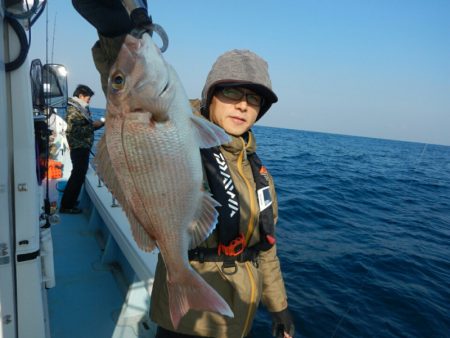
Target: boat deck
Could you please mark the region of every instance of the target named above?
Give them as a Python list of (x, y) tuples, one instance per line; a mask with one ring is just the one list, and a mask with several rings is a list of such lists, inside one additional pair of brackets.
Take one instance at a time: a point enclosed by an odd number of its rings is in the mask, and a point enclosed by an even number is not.
[(48, 295), (51, 338), (112, 337), (121, 308), (124, 301), (124, 294), (114, 276), (113, 266), (101, 264), (102, 251), (97, 230), (90, 225), (86, 214), (78, 215), (61, 215), (61, 223), (52, 227), (52, 235), (53, 241), (56, 287), (48, 290)]
[(146, 253), (138, 248), (131, 234), (129, 224), (123, 211), (114, 201), (105, 186), (99, 183), (98, 178), (92, 168), (88, 172), (83, 190), (81, 194), (79, 207), (83, 209), (83, 213), (78, 215), (60, 214), (60, 223), (51, 226), (52, 234), (56, 286), (48, 290), (48, 307), (51, 338), (78, 338), (82, 337), (117, 338), (151, 338), (155, 336), (156, 325), (149, 320), (150, 297), (157, 258), (157, 252)]

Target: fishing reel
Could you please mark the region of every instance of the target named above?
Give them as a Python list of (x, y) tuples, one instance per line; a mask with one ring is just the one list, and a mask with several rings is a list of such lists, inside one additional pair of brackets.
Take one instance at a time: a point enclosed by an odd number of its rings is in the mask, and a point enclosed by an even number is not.
[(60, 223), (60, 216), (57, 212), (57, 202), (55, 201), (50, 202), (50, 201), (46, 199), (45, 204), (42, 208), (42, 212), (40, 216), (40, 228), (48, 228), (52, 225)]
[(43, 212), (40, 216), (40, 228), (47, 228), (53, 225), (60, 223), (61, 219), (60, 220), (60, 215), (55, 212), (54, 214), (50, 214), (50, 215)]

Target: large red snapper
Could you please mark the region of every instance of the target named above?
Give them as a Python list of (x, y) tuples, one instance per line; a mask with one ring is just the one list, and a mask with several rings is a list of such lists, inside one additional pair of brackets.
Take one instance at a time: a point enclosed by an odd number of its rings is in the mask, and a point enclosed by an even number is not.
[(133, 235), (139, 247), (148, 252), (158, 246), (167, 269), (167, 283), (169, 294), (170, 315), (175, 329), (189, 309), (211, 311), (232, 317), (233, 313), (223, 298), (192, 269), (188, 260), (187, 249), (195, 247), (211, 233), (217, 221), (218, 214), (215, 208), (218, 204), (202, 187), (203, 174), (199, 148), (216, 146), (230, 141), (229, 137), (222, 129), (200, 117), (193, 115), (186, 93), (174, 69), (166, 63), (157, 47), (147, 33), (140, 39), (127, 35), (110, 73), (108, 88), (106, 124), (104, 136), (99, 143), (95, 160), (98, 172), (123, 208), (130, 222)]

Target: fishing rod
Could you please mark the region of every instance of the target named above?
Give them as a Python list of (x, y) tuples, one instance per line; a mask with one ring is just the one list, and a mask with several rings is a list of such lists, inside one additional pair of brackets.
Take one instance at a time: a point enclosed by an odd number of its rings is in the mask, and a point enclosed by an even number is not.
[[(51, 113), (50, 108), (44, 101), (45, 106), (46, 118), (47, 130), (45, 134), (46, 136), (46, 147), (45, 154), (46, 158), (45, 162), (46, 174), (46, 192), (44, 200), (44, 211), (45, 225), (41, 228), (50, 228), (51, 224), (50, 222), (51, 208), (49, 193), (49, 181), (50, 177), (49, 173), (50, 139), (50, 128), (49, 130), (50, 122), (50, 117)], [(47, 5), (46, 7), (46, 65), (48, 62), (48, 14), (49, 10)], [(49, 83), (46, 80), (45, 83)]]

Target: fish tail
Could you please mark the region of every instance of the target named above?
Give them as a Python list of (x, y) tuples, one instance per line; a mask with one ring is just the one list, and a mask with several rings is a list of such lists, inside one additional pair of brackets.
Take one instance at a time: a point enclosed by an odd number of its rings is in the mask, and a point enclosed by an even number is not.
[(215, 312), (230, 317), (235, 317), (229, 306), (221, 296), (206, 282), (196, 273), (192, 270), (185, 272), (189, 274), (182, 282), (176, 283), (167, 282), (169, 294), (169, 303), (171, 319), (175, 329), (177, 329), (181, 318), (191, 309)]

